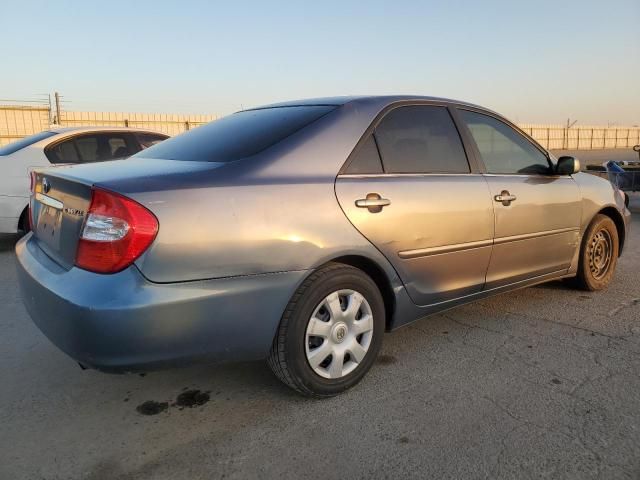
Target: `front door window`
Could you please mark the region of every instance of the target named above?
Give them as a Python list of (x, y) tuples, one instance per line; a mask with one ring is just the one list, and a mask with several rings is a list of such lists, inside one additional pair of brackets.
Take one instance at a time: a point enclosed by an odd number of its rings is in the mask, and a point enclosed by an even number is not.
[(466, 110), (460, 110), (460, 114), (472, 134), (488, 173), (495, 174), (546, 174), (550, 172), (550, 164), (546, 155), (519, 133), (503, 122), (493, 117)]

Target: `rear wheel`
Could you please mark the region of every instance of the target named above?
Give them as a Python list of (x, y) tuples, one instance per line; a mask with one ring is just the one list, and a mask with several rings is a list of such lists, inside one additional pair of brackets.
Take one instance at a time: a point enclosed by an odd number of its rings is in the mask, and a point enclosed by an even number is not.
[(27, 205), (23, 211), (20, 216), (18, 224), (18, 230), (22, 232), (22, 233), (26, 235), (31, 229), (30, 230), (29, 213), (29, 208)]
[(375, 283), (363, 272), (353, 267), (340, 264), (330, 264), (315, 272), (300, 286), (287, 306), (273, 344), (268, 363), (278, 378), (291, 388), (307, 396), (328, 397), (341, 393), (359, 382), (371, 367), (380, 348), (385, 325), (385, 311), (382, 297)]
[(577, 275), (578, 286), (583, 289), (593, 291), (606, 288), (611, 281), (614, 274), (619, 252), (619, 240), (616, 225), (610, 217), (602, 214), (598, 214), (587, 229), (583, 238)]

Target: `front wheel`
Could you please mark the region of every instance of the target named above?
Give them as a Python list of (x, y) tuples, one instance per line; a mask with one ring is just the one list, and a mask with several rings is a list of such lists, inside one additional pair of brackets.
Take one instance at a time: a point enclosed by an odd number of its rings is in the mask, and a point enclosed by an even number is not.
[(577, 275), (577, 283), (580, 288), (591, 291), (601, 290), (607, 287), (612, 280), (617, 262), (619, 251), (619, 240), (616, 225), (610, 217), (598, 213), (586, 231), (583, 238)]
[(287, 385), (302, 394), (317, 397), (328, 397), (339, 394), (357, 384), (371, 367), (380, 349), (385, 325), (385, 311), (382, 297), (375, 283), (361, 270), (344, 264), (329, 264), (315, 272), (300, 286), (287, 306), (276, 335), (268, 362), (275, 375)]

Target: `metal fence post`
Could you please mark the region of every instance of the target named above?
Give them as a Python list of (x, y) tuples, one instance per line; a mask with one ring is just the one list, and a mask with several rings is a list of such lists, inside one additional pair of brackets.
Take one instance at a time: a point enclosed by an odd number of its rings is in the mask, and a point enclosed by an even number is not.
[(58, 92), (54, 92), (55, 99), (56, 115), (56, 123), (61, 126), (61, 119), (60, 115), (61, 113), (60, 106), (60, 99), (59, 94)]
[(547, 143), (546, 148), (549, 149), (550, 147), (550, 129), (548, 126), (547, 131)]

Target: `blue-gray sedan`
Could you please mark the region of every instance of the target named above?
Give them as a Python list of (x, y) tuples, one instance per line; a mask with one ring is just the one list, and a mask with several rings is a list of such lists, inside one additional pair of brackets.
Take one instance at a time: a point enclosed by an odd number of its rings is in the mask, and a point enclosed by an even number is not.
[(603, 179), (579, 172), (579, 162), (570, 156), (556, 159), (514, 125), (496, 113), (468, 103), (428, 97), (351, 97), (298, 101), (242, 111), (156, 145), (123, 162), (73, 166), (33, 172), (30, 221), (34, 230), (16, 245), (22, 297), (35, 323), (56, 345), (84, 366), (107, 371), (137, 371), (202, 361), (266, 358), (277, 377), (300, 393), (319, 397), (334, 395), (356, 384), (367, 373), (380, 349), (383, 333), (429, 314), (498, 293), (560, 278), (575, 277), (576, 285), (593, 291), (609, 285), (625, 240), (629, 217), (625, 194)]

